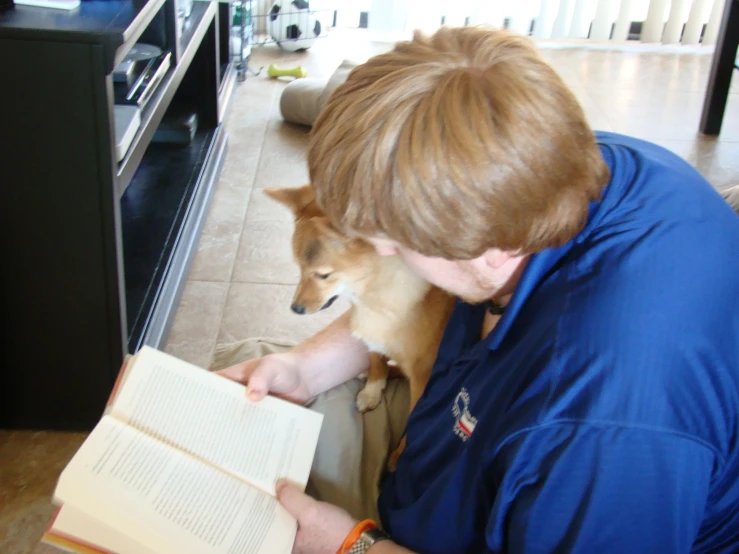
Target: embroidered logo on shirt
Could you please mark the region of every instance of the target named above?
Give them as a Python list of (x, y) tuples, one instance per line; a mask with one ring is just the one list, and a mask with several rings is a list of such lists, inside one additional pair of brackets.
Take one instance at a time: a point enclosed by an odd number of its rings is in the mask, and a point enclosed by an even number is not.
[(470, 438), (474, 430), (478, 419), (471, 415), (469, 409), (470, 397), (467, 388), (463, 387), (456, 397), (452, 407), (452, 413), (456, 421), (454, 427), (454, 432), (463, 442)]

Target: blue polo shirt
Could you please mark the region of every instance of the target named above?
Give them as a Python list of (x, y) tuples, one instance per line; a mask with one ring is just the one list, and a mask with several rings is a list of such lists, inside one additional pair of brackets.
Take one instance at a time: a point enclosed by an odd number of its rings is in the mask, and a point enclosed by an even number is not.
[(698, 172), (676, 156), (658, 146), (617, 134), (596, 134), (612, 176), (599, 202), (592, 204), (587, 225), (574, 241), (531, 257), (504, 316), (487, 338), (479, 340), (484, 308), (459, 302), (447, 326), (430, 381), (407, 424), (407, 445), (395, 472), (384, 477), (379, 504), (382, 522), (396, 542), (420, 553), (638, 553), (739, 552), (739, 218)]

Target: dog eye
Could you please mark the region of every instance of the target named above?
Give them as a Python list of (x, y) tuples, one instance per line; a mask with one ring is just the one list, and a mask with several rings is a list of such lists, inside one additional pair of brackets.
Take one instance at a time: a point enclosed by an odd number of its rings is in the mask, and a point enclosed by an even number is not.
[(331, 274), (332, 273), (317, 273), (313, 274), (318, 278), (324, 280), (328, 278)]

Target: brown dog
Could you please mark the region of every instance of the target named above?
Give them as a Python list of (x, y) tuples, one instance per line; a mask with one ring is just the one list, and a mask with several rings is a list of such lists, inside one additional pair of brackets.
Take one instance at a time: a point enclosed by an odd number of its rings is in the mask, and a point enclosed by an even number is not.
[[(380, 403), (389, 375), (388, 360), (395, 362), (410, 384), (410, 412), (418, 401), (428, 381), (442, 335), (454, 304), (454, 297), (417, 277), (398, 256), (379, 256), (371, 244), (361, 239), (345, 237), (335, 230), (315, 202), (312, 188), (308, 185), (299, 188), (265, 189), (267, 195), (290, 208), (295, 215), (295, 230), (293, 236), (293, 252), (302, 274), (290, 308), (297, 314), (310, 314), (326, 308), (341, 294), (351, 301), (351, 327), (353, 334), (364, 341), (371, 353), (367, 382), (356, 398), (357, 407), (361, 412), (373, 409)], [(389, 461), (392, 468), (404, 445), (404, 440)]]

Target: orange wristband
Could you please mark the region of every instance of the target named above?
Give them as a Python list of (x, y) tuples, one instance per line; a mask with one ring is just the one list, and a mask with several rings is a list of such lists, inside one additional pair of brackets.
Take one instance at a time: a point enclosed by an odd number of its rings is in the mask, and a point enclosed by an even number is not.
[(371, 519), (367, 519), (358, 523), (352, 530), (346, 538), (336, 554), (345, 554), (349, 553), (352, 547), (366, 530), (377, 528), (377, 524)]

